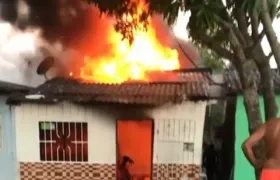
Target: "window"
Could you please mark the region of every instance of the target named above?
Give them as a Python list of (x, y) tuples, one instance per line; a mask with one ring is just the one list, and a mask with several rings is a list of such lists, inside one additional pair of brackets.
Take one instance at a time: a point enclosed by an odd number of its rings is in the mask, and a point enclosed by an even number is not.
[(194, 152), (194, 143), (189, 142), (185, 142), (183, 145), (183, 151)]
[(39, 122), (39, 128), (40, 150), (40, 161), (66, 161), (83, 162), (88, 161), (88, 136), (87, 123), (65, 122)]

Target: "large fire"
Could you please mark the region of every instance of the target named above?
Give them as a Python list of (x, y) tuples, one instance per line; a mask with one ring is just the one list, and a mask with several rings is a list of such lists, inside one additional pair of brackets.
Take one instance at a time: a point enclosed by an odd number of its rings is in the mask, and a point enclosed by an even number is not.
[[(110, 53), (105, 54), (95, 57), (86, 56), (78, 78), (80, 78), (88, 82), (117, 83), (121, 83), (130, 80), (138, 80), (149, 81), (149, 77), (147, 76), (147, 72), (152, 71), (158, 71), (179, 69), (180, 65), (177, 50), (166, 47), (160, 43), (156, 36), (156, 32), (151, 22), (151, 17), (148, 18), (148, 25), (146, 30), (143, 29), (143, 25), (139, 20), (137, 28), (133, 30), (134, 37), (134, 41), (130, 44), (128, 40), (124, 40), (121, 34), (115, 31), (113, 25), (109, 30), (107, 40), (111, 46)], [(138, 5), (137, 14), (133, 15), (124, 15), (122, 19), (131, 22), (136, 20), (137, 15), (141, 14), (146, 5), (140, 2)], [(98, 42), (93, 42), (93, 46), (97, 46)], [(78, 76), (71, 73), (69, 74), (72, 76)]]

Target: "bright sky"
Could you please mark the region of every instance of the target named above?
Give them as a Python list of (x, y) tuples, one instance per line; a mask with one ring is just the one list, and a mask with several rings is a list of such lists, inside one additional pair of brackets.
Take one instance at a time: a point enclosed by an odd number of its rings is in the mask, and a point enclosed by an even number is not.
[[(185, 40), (189, 40), (188, 37), (188, 33), (186, 29), (187, 24), (189, 19), (190, 14), (189, 13), (179, 12), (179, 15), (176, 23), (173, 28), (173, 30), (176, 36), (180, 38)], [(262, 45), (265, 53), (266, 53), (267, 56), (271, 51), (269, 44), (266, 37), (265, 37), (262, 42)], [(277, 37), (280, 37), (280, 31), (278, 31), (280, 28), (280, 19), (278, 19), (274, 21), (273, 26), (276, 31)], [(270, 60), (270, 64), (272, 68), (277, 68), (277, 66), (274, 58), (273, 56)], [(260, 31), (262, 28), (261, 26)]]

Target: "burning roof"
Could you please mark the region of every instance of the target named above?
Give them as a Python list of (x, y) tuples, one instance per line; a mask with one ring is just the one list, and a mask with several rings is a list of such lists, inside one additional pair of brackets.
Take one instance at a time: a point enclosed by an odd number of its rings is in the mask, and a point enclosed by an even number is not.
[[(10, 22), (0, 22), (3, 27), (4, 37), (2, 41), (5, 45), (3, 47), (5, 52), (2, 59), (10, 64), (12, 61), (13, 70), (17, 71), (16, 75), (13, 73), (7, 73), (15, 76), (8, 77), (15, 83), (19, 82), (31, 85), (37, 85), (44, 78), (36, 79), (34, 70), (37, 66), (40, 60), (47, 56), (52, 56), (56, 59), (54, 65), (58, 69), (57, 72), (61, 72), (69, 78), (80, 78), (89, 83), (122, 83), (132, 79), (150, 82), (150, 79), (146, 76), (147, 72), (172, 70), (184, 68), (192, 68), (193, 64), (190, 60), (196, 61), (199, 57), (197, 50), (186, 43), (181, 42), (183, 49), (178, 46), (178, 41), (174, 36), (170, 28), (164, 21), (161, 15), (156, 14), (148, 15), (145, 22), (141, 21), (143, 12), (148, 11), (148, 6), (144, 0), (137, 1), (131, 0), (137, 6), (133, 12), (125, 13), (118, 18), (109, 15), (105, 13), (101, 15), (99, 9), (92, 5), (84, 4), (84, 1), (74, 0), (64, 1), (60, 0), (56, 1), (47, 1), (42, 4), (35, 0), (29, 0), (18, 6), (24, 6), (22, 10), (27, 9), (24, 16), (19, 14), (23, 22), (14, 21)], [(123, 37), (124, 33), (119, 30), (128, 30), (133, 36), (133, 41)], [(9, 7), (4, 4), (6, 10), (11, 11)], [(116, 26), (116, 24), (121, 25), (125, 27)], [(51, 9), (54, 13), (49, 13)], [(17, 22), (17, 24), (12, 24), (12, 22)], [(10, 6), (16, 6), (17, 3)], [(4, 65), (1, 61), (0, 65)], [(41, 71), (39, 75), (43, 75)]]
[[(185, 46), (179, 49), (177, 41), (164, 21), (162, 16), (154, 14), (147, 15), (146, 20), (142, 22), (144, 12), (147, 12), (149, 7), (146, 1), (142, 0), (138, 1), (130, 0), (133, 5), (134, 11), (125, 13), (119, 17), (111, 16), (105, 13), (101, 15), (100, 11), (97, 7), (88, 5), (79, 0), (63, 1), (45, 2), (43, 6), (38, 6), (38, 1), (32, 0), (27, 3), (30, 8), (31, 13), (30, 18), (37, 22), (31, 23), (40, 27), (45, 41), (38, 51), (47, 51), (41, 54), (43, 55), (56, 57), (54, 61), (48, 61), (51, 63), (43, 64), (44, 68), (39, 68), (38, 74), (47, 76), (48, 73), (60, 77), (47, 82), (29, 93), (43, 95), (45, 101), (68, 100), (80, 102), (100, 102), (123, 103), (158, 104), (173, 101), (179, 102), (190, 98), (207, 97), (207, 91), (209, 82), (204, 74), (209, 74), (210, 70), (196, 70), (182, 71), (178, 69), (194, 67), (188, 60), (195, 60), (199, 57), (194, 49)], [(9, 100), (20, 101), (28, 101), (24, 93), (17, 96), (12, 96)], [(63, 53), (72, 50), (77, 52), (75, 56), (65, 57)], [(52, 48), (52, 44), (58, 42), (62, 47)], [(184, 48), (188, 49), (190, 56), (181, 52)], [(126, 33), (132, 34), (133, 39), (125, 38)], [(53, 9), (54, 13), (49, 14), (49, 9)], [(16, 43), (22, 45), (27, 45), (24, 43)], [(36, 47), (30, 49), (37, 51)], [(28, 64), (34, 65), (28, 61)], [(48, 70), (52, 68), (53, 72)], [(34, 101), (34, 96), (28, 96), (33, 98)], [(183, 60), (187, 61), (182, 63)]]
[[(151, 80), (146, 76), (149, 71), (167, 71), (193, 67), (192, 63), (187, 63), (189, 58), (184, 58), (180, 52), (177, 40), (170, 31), (170, 29), (164, 21), (162, 16), (158, 15), (149, 15), (146, 22), (141, 21), (141, 14), (148, 9), (145, 1), (140, 0), (138, 3), (134, 13), (123, 14), (120, 20), (104, 14), (101, 17), (99, 10), (95, 7), (87, 7), (87, 12), (89, 17), (92, 21), (86, 36), (84, 38), (72, 37), (70, 47), (80, 52), (81, 57), (73, 58), (73, 61), (67, 61), (68, 76), (78, 79), (82, 79), (89, 83), (122, 83), (131, 79), (136, 80), (144, 80), (148, 82)], [(123, 37), (125, 33), (120, 33), (121, 30), (127, 31), (133, 35), (133, 41), (128, 38)], [(190, 56), (198, 58), (194, 49), (188, 48)], [(76, 35), (80, 37), (85, 34), (81, 33)], [(116, 26), (117, 23), (121, 26)], [(187, 61), (182, 63), (182, 60)]]
[[(59, 101), (65, 100), (82, 103), (107, 103), (130, 104), (138, 104), (159, 105), (170, 102), (175, 103), (180, 103), (187, 100), (204, 100), (208, 98), (208, 92), (210, 83), (208, 78), (211, 74), (211, 70), (207, 69), (191, 69), (187, 70), (181, 70), (164, 72), (153, 81), (149, 82), (132, 81), (119, 84), (91, 83), (84, 82), (76, 79), (55, 78), (55, 79), (48, 81), (34, 90), (30, 91), (28, 95), (33, 94), (40, 95), (41, 98), (35, 99), (28, 99), (26, 94), (17, 94), (10, 97), (9, 101), (10, 103), (25, 102), (34, 102), (55, 103)], [(169, 77), (165, 81), (164, 77)]]

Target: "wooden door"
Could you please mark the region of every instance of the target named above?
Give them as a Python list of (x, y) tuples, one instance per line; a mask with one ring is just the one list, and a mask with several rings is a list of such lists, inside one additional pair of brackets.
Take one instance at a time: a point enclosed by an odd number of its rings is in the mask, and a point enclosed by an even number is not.
[(152, 169), (153, 147), (153, 120), (118, 120), (117, 125), (117, 145), (118, 155), (117, 159), (118, 163), (118, 175), (119, 179), (123, 173), (122, 169), (124, 168), (124, 159), (128, 158), (133, 161), (129, 161), (126, 168), (132, 176), (134, 180), (150, 180), (152, 175)]

